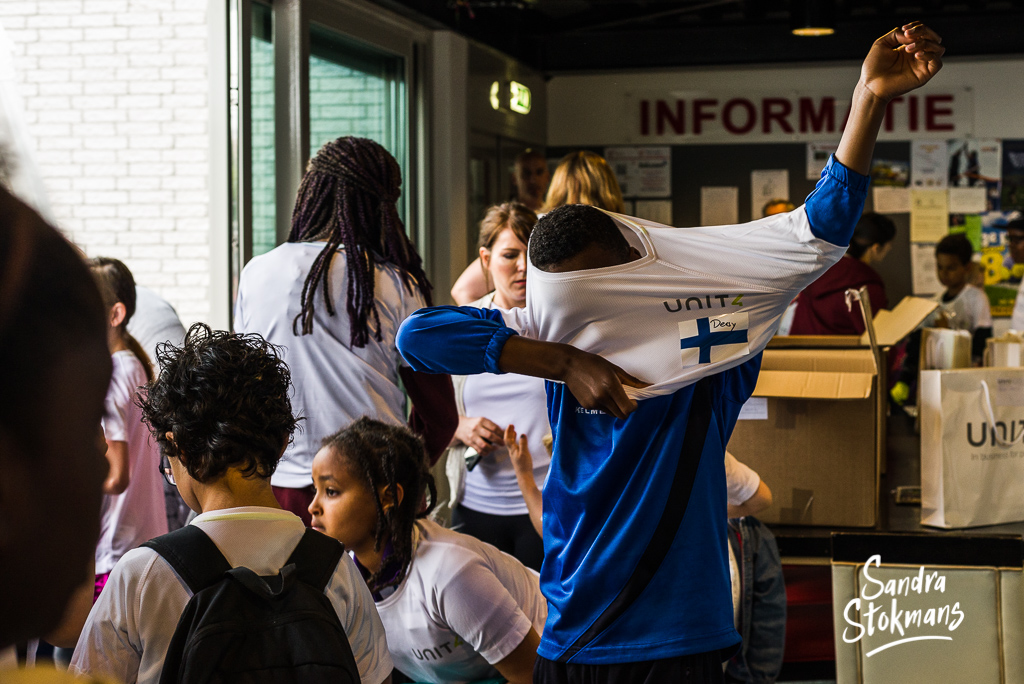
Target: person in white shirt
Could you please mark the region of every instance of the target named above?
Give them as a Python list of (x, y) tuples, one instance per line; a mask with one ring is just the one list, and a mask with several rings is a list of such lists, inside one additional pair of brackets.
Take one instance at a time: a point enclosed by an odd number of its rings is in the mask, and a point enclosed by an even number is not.
[(418, 254), (406, 234), (395, 203), (401, 192), (401, 171), (396, 160), (380, 145), (365, 138), (346, 137), (327, 143), (310, 162), (299, 189), (288, 242), (248, 262), (240, 277), (234, 320), (235, 332), (257, 332), (280, 348), (292, 373), (294, 410), (305, 422), (288, 447), (272, 481), (281, 504), (309, 524), (308, 506), (313, 496), (311, 465), (321, 440), (340, 426), (365, 415), (396, 425), (406, 425), (406, 390), (413, 408), (408, 424), (425, 437), (432, 460), (436, 460), (449, 444), (458, 420), (449, 376), (413, 372), (403, 361), (394, 343), (398, 327), (412, 312), (431, 303), (431, 289)]
[[(530, 522), (529, 511), (517, 484), (517, 478), (503, 441), (503, 432), (508, 425), (515, 424), (527, 435), (538, 458), (533, 467), (536, 481), (545, 482), (549, 458), (540, 441), (551, 432), (547, 415), (546, 393), (543, 379), (513, 374), (453, 376), (460, 422), (449, 455), (449, 471), (464, 474), (464, 486), (452, 488), (452, 529), (469, 534), (514, 556), (526, 566), (539, 571), (543, 560), (543, 543)], [(526, 281), (526, 251), (530, 233), (537, 219), (533, 212), (521, 204), (510, 202), (490, 208), (480, 225), (479, 251), (481, 261), (495, 287), (495, 291), (469, 305), (481, 308), (505, 310), (525, 305)], [(463, 463), (470, 448), (481, 457), (467, 473)]]
[(108, 344), (112, 354), (113, 372), (105, 403), (103, 424), (110, 470), (104, 489), (105, 496), (100, 537), (96, 548), (95, 569), (96, 579), (95, 596), (99, 595), (113, 567), (124, 554), (150, 539), (168, 532), (162, 480), (159, 474), (159, 452), (143, 422), (141, 410), (137, 404), (138, 390), (154, 377), (150, 360), (138, 341), (127, 332), (126, 326), (135, 312), (135, 282), (130, 270), (118, 259), (98, 257), (90, 260), (90, 266), (108, 311)]
[(508, 555), (472, 537), (442, 527), (424, 518), (437, 501), (422, 441), (406, 429), (363, 418), (326, 439), (314, 461), (313, 472), (317, 493), (310, 507), (314, 528), (342, 541), (353, 554), (371, 592), (386, 630), (389, 649), (396, 668), (416, 681), (453, 684), (503, 678), (512, 684), (530, 684), (540, 634), (547, 615), (547, 606), (539, 588), (539, 575)]
[(941, 306), (924, 322), (923, 327), (942, 327), (968, 331), (973, 335), (972, 355), (979, 363), (988, 339), (992, 333), (992, 319), (989, 300), (984, 291), (969, 282), (973, 261), (974, 248), (964, 234), (952, 234), (946, 236), (936, 245), (935, 252), (937, 277), (946, 290), (933, 298)]
[[(277, 575), (306, 531), (300, 518), (281, 509), (271, 489), (270, 478), (296, 425), (288, 398), (289, 371), (272, 346), (258, 336), (213, 332), (202, 323), (192, 326), (181, 348), (168, 348), (161, 355), (161, 372), (141, 403), (145, 418), (162, 451), (164, 472), (174, 481), (186, 502), (199, 514), (192, 523), (208, 535), (232, 567), (246, 567), (261, 575)], [(144, 547), (129, 552), (118, 562), (88, 619), (72, 659), (70, 671), (85, 675), (104, 675), (126, 683), (158, 683), (167, 650), (191, 595), (187, 584), (155, 549)], [(389, 683), (392, 666), (383, 629), (367, 589), (351, 559), (343, 554), (324, 590), (347, 637), (363, 684)]]
[(989, 300), (985, 292), (969, 282), (973, 267), (973, 246), (964, 234), (952, 234), (944, 237), (935, 247), (936, 270), (939, 281), (947, 289), (933, 296), (939, 307), (924, 320), (907, 341), (900, 371), (889, 395), (899, 405), (905, 404), (912, 396), (912, 388), (917, 380), (920, 362), (922, 330), (926, 328), (944, 328), (967, 331), (972, 335), (972, 361), (977, 365), (981, 365), (988, 339), (992, 336), (992, 319)]
[[(185, 337), (185, 330), (174, 308), (169, 302), (152, 290), (136, 283), (136, 309), (127, 326), (128, 333), (138, 340), (152, 361), (157, 359), (157, 346), (166, 342), (179, 347)], [(169, 530), (179, 529), (186, 524), (190, 511), (181, 499), (176, 488), (164, 482), (165, 505)]]

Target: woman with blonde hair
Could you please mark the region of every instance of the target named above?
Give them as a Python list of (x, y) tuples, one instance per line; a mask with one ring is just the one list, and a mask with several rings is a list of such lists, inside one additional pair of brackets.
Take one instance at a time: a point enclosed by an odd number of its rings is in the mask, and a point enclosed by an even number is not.
[(586, 204), (617, 213), (624, 213), (624, 204), (619, 184), (611, 167), (604, 158), (593, 152), (582, 150), (567, 155), (560, 161), (555, 171), (541, 212), (546, 213), (557, 207), (569, 204)]
[[(546, 213), (557, 207), (569, 204), (585, 204), (616, 213), (624, 213), (624, 203), (619, 184), (611, 167), (603, 157), (591, 151), (580, 150), (568, 154), (561, 159), (554, 173), (543, 205), (538, 213)], [(478, 299), (494, 289), (487, 272), (482, 266), (481, 261), (477, 259), (467, 267), (452, 287), (451, 295), (456, 304), (462, 306)]]

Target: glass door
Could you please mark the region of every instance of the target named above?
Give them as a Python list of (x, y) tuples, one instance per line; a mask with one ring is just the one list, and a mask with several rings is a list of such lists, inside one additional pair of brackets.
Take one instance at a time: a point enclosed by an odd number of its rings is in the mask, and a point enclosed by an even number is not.
[[(371, 139), (379, 143), (395, 157), (401, 167), (403, 179), (408, 179), (408, 128), (404, 58), (380, 50), (320, 25), (312, 24), (310, 31), (309, 83), (309, 114), (310, 156), (314, 156), (321, 146), (342, 136), (357, 136)], [(399, 209), (404, 221), (407, 192), (403, 193)]]

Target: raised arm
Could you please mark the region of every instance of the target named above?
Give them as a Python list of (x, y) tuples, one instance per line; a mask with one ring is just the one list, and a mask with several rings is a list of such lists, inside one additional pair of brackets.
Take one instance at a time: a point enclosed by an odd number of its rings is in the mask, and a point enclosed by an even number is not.
[(862, 66), (860, 78), (854, 92), (849, 118), (835, 156), (838, 161), (848, 168), (862, 175), (869, 173), (875, 141), (888, 104), (892, 99), (924, 85), (942, 68), (941, 58), (945, 51), (937, 34), (920, 22), (914, 22), (891, 31), (875, 41)]
[(829, 161), (816, 188), (806, 200), (805, 208), (811, 229), (815, 236), (835, 245), (848, 246), (855, 225), (861, 214), (875, 142), (889, 101), (926, 83), (941, 69), (941, 57), (945, 50), (940, 44), (942, 39), (923, 24), (916, 22), (893, 30), (876, 40), (863, 63), (860, 77), (852, 98), (850, 114), (834, 158)]

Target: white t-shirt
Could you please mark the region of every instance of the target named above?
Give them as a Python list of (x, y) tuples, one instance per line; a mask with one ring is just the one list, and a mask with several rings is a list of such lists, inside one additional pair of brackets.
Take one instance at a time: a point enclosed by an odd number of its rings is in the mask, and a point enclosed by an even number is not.
[(745, 464), (737, 460), (730, 452), (726, 451), (725, 456), (725, 461), (727, 492), (727, 501), (729, 505), (738, 506), (750, 499), (757, 491), (761, 481), (758, 473)]
[[(166, 653), (179, 619), (192, 595), (187, 586), (164, 559), (152, 549), (142, 548), (127, 553), (115, 568), (89, 616), (72, 658), (70, 669), (73, 673), (105, 675), (125, 683), (154, 684), (158, 682)], [(283, 510), (259, 507), (241, 507), (214, 511), (197, 516), (191, 524), (197, 525), (212, 539), (232, 567), (244, 566), (263, 576), (276, 575), (285, 564), (305, 531), (304, 525), (297, 516)], [(392, 665), (383, 628), (366, 585), (350, 557), (344, 555), (324, 593), (330, 600), (348, 637), (363, 684), (379, 684), (391, 673)]]
[(172, 305), (153, 291), (142, 286), (136, 286), (136, 309), (127, 326), (128, 332), (139, 341), (149, 356), (155, 368), (159, 368), (156, 352), (156, 348), (159, 344), (167, 342), (179, 347), (182, 343), (186, 332), (177, 314)]
[[(541, 440), (552, 432), (548, 421), (545, 383), (544, 379), (508, 373), (503, 375), (485, 374), (467, 376), (463, 385), (462, 398), (466, 416), (487, 418), (499, 426), (502, 431), (510, 424), (514, 425), (518, 434), (527, 436), (528, 445), (533, 459), (535, 481), (544, 485), (551, 456)], [(473, 470), (467, 473), (464, 494), (460, 503), (471, 510), (494, 515), (527, 515), (529, 511), (519, 488), (515, 472), (506, 448), (502, 445), (480, 460)], [(492, 294), (469, 305), (484, 308), (495, 308)]]
[(1024, 279), (1022, 279), (1016, 297), (1010, 325), (1010, 329), (1020, 332), (1024, 332)]
[(706, 376), (738, 366), (763, 349), (776, 330), (780, 320), (795, 295), (842, 257), (846, 249), (814, 237), (803, 206), (793, 211), (734, 226), (675, 228), (621, 215), (610, 214), (628, 241), (644, 255), (638, 260), (610, 267), (560, 273), (545, 272), (528, 263), (526, 309), (513, 309), (504, 316), (507, 325), (531, 338), (570, 344), (601, 356), (652, 386), (641, 391), (626, 387), (627, 393), (638, 399), (670, 394)]
[[(761, 481), (757, 472), (735, 458), (730, 452), (726, 451), (725, 458), (727, 493), (728, 504), (735, 506), (741, 505), (751, 498), (757, 491)], [(729, 549), (729, 559), (730, 579), (734, 616), (734, 624), (739, 627), (741, 593), (742, 589), (738, 564), (731, 543)]]
[(125, 553), (145, 542), (168, 531), (160, 462), (159, 450), (142, 418), (142, 410), (134, 403), (138, 388), (148, 383), (144, 367), (131, 351), (120, 351), (112, 354), (113, 370), (111, 380), (105, 400), (105, 411), (102, 423), (106, 440), (126, 442), (129, 456), (129, 485), (123, 493), (115, 496), (104, 495), (100, 535), (95, 554), (96, 574), (108, 573)]
[(940, 306), (922, 323), (921, 327), (933, 327), (941, 311), (948, 315), (950, 329), (965, 330), (972, 333), (979, 328), (992, 327), (992, 319), (988, 297), (980, 288), (967, 284), (954, 299), (948, 302), (943, 301), (943, 293), (936, 294), (933, 298)]
[(292, 322), (302, 309), (300, 297), (305, 278), (325, 242), (287, 243), (251, 260), (241, 274), (233, 324), (236, 332), (255, 332), (282, 348), (282, 355), (292, 374), (291, 406), (296, 416), (304, 417), (271, 480), (278, 487), (301, 488), (312, 485), (311, 464), (322, 439), (365, 415), (394, 425), (405, 425), (405, 397), (399, 386), (398, 367), (405, 364), (394, 343), (400, 322), (426, 304), (417, 289), (410, 293), (403, 285), (398, 269), (390, 265), (378, 265), (375, 272), (375, 297), (383, 339), (376, 341), (372, 314), (368, 321), (371, 333), (365, 348), (350, 348), (350, 325), (346, 308), (347, 288), (345, 253), (336, 251), (330, 267), (330, 296), (335, 308), (335, 316), (328, 315), (321, 287), (317, 288), (313, 332), (309, 335), (293, 335)]
[(376, 604), (387, 632), (389, 649), (396, 668), (417, 681), (455, 684), (499, 677), (492, 665), (507, 657), (526, 637), (531, 627), (542, 633), (548, 607), (539, 589), (539, 575), (521, 564), (518, 560), (475, 538), (447, 529), (427, 520), (420, 520), (414, 528), (414, 557), (406, 576), (395, 592)]

